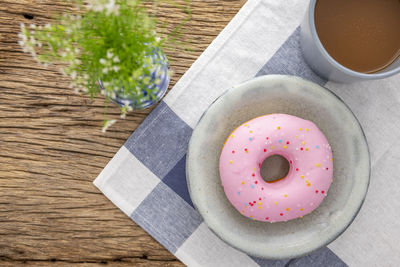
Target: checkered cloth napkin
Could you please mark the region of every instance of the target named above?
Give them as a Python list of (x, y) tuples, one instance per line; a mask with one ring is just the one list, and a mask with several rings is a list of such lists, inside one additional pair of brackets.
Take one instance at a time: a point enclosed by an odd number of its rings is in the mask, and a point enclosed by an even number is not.
[[(400, 75), (383, 80), (342, 85), (324, 80), (311, 71), (302, 58), (299, 48), (299, 25), (309, 4), (303, 0), (249, 0), (228, 25), (212, 43), (174, 87), (130, 137), (97, 178), (94, 183), (113, 203), (184, 263), (190, 266), (389, 266), (400, 266), (400, 200), (400, 176), (397, 170), (400, 159)], [(371, 183), (366, 200), (359, 214), (347, 231), (331, 244), (307, 256), (298, 259), (274, 261), (255, 258), (237, 250), (226, 244), (210, 231), (194, 208), (189, 196), (185, 176), (185, 156), (192, 131), (203, 112), (224, 91), (253, 77), (266, 74), (287, 74), (300, 76), (324, 86), (339, 95), (355, 113), (364, 129), (370, 146), (372, 170)]]

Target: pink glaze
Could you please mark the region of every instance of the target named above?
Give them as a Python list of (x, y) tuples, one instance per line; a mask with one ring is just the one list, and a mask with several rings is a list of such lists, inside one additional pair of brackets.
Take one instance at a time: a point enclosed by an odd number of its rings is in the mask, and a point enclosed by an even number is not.
[[(311, 212), (320, 205), (326, 195), (332, 181), (333, 171), (333, 159), (331, 149), (325, 136), (313, 122), (293, 116), (284, 114), (272, 114), (255, 118), (241, 125), (230, 134), (223, 147), (220, 158), (220, 177), (227, 197), (234, 207), (245, 216), (255, 220), (271, 222), (285, 221), (301, 217)], [(290, 168), (286, 178), (270, 183), (264, 181), (260, 174), (260, 168), (263, 161), (268, 157), (277, 154), (283, 156), (290, 162)]]

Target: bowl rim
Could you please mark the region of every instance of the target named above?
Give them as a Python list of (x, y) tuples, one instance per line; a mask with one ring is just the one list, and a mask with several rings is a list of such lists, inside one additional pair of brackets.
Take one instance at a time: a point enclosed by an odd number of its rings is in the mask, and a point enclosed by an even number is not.
[[(204, 222), (211, 231), (224, 242), (232, 247), (249, 255), (265, 259), (278, 260), (297, 258), (307, 255), (331, 243), (347, 230), (357, 216), (363, 205), (370, 185), (371, 169), (371, 160), (368, 142), (364, 131), (358, 119), (348, 105), (335, 93), (325, 87), (298, 76), (275, 74), (263, 75), (249, 79), (241, 83), (226, 90), (210, 104), (200, 117), (193, 130), (193, 132), (189, 142), (186, 157), (185, 170), (186, 178), (189, 194), (195, 209), (203, 220)], [(366, 187), (361, 200), (353, 215), (345, 226), (338, 231), (330, 238), (326, 240), (313, 249), (302, 253), (298, 253), (290, 257), (284, 256), (262, 255), (255, 254), (238, 247), (228, 241), (220, 234), (208, 225), (207, 221), (201, 212), (196, 203), (193, 199), (193, 195), (190, 184), (189, 164), (191, 155), (190, 153), (193, 141), (193, 134), (211, 107), (218, 101), (238, 87), (242, 87), (259, 80), (264, 80), (268, 81), (270, 79), (290, 79), (295, 80), (318, 87), (322, 90), (326, 91), (339, 101), (350, 113), (354, 118), (360, 129), (362, 138), (365, 142), (368, 158), (368, 174)]]

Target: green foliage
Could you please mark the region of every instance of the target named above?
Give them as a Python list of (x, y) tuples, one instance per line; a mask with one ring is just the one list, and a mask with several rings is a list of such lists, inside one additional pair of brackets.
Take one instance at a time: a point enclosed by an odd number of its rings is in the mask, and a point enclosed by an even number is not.
[[(71, 78), (71, 86), (78, 92), (86, 93), (92, 97), (100, 93), (105, 94), (106, 100), (115, 98), (117, 92), (125, 97), (134, 101), (144, 98), (143, 90), (146, 90), (146, 97), (153, 98), (155, 93), (148, 87), (152, 81), (149, 77), (152, 71), (156, 69), (160, 62), (152, 62), (149, 56), (156, 51), (160, 51), (169, 43), (175, 43), (177, 37), (180, 33), (181, 24), (162, 38), (158, 37), (156, 30), (157, 22), (155, 17), (150, 15), (144, 7), (142, 0), (92, 0), (87, 3), (75, 2), (79, 10), (84, 11), (83, 15), (62, 14), (58, 17), (55, 24), (48, 24), (43, 27), (34, 25), (26, 26), (21, 23), (20, 44), (26, 52), (30, 52), (37, 61), (44, 64), (53, 63), (61, 63), (61, 72)], [(186, 10), (187, 18), (183, 23), (190, 17), (188, 4), (177, 6)], [(100, 90), (97, 81), (102, 80), (105, 90)], [(130, 107), (122, 107), (123, 118)]]

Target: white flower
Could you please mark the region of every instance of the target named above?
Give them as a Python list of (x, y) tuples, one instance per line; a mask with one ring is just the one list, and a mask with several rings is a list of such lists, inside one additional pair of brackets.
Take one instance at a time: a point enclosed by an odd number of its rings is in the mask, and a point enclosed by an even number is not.
[(119, 59), (118, 56), (115, 56), (113, 60), (113, 62), (118, 63), (121, 61)]
[(108, 72), (108, 68), (103, 68), (102, 72), (105, 74), (109, 73)]
[(71, 76), (72, 79), (75, 80), (77, 76), (77, 72), (75, 71), (73, 71), (70, 76)]
[(116, 72), (118, 72), (120, 68), (119, 66), (113, 66), (113, 70)]
[(109, 0), (109, 1), (104, 7), (106, 10), (106, 15), (115, 14), (113, 15), (118, 15), (119, 11), (119, 5), (117, 5), (115, 4), (115, 0)]
[(36, 27), (36, 25), (34, 24), (30, 24), (30, 28), (33, 29), (37, 28)]
[(30, 51), (33, 58), (37, 61), (37, 56), (36, 52), (32, 49)]
[(63, 52), (62, 51), (60, 55), (62, 56), (60, 57), (66, 57), (67, 55), (68, 54), (64, 51)]
[(24, 47), (25, 44), (24, 41), (20, 40), (19, 39), (18, 44), (22, 47)]
[(31, 35), (29, 40), (32, 45), (35, 45), (36, 43), (36, 41), (34, 37), (32, 36)]
[(99, 60), (100, 64), (105, 65), (107, 61), (104, 59), (102, 58)]
[(47, 23), (48, 24), (45, 24), (44, 28), (46, 29), (50, 29), (51, 28), (51, 24)]
[(107, 51), (107, 58), (110, 59), (113, 57), (113, 53), (109, 51)]
[(37, 45), (38, 47), (42, 47), (42, 43), (40, 42), (38, 42)]
[(116, 124), (116, 120), (105, 120), (105, 121), (102, 128), (102, 132), (105, 133), (109, 127), (113, 125), (115, 122)]
[(74, 49), (75, 54), (78, 54), (80, 51), (80, 49), (76, 47)]
[(100, 12), (104, 10), (105, 8), (105, 6), (97, 0), (89, 0), (87, 5), (86, 6), (87, 9), (90, 10), (97, 12)]

